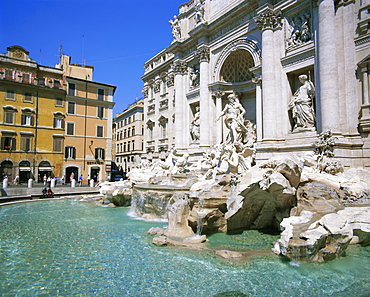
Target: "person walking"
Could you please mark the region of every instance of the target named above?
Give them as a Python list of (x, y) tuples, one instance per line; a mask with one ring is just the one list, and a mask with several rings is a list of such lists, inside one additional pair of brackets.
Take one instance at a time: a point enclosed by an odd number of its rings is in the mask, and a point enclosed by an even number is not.
[(79, 185), (81, 188), (82, 185), (83, 177), (82, 173), (79, 177)]

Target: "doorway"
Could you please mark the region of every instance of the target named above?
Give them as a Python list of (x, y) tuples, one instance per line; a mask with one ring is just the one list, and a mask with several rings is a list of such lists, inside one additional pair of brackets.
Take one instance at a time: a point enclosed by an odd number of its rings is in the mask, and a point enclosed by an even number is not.
[(71, 167), (67, 167), (66, 170), (65, 181), (68, 183), (70, 183), (72, 178), (76, 180), (77, 180), (79, 175), (78, 174), (78, 168), (73, 166), (69, 166)]
[(98, 180), (99, 175), (100, 171), (100, 168), (91, 168), (90, 176), (92, 180), (93, 178), (94, 182), (97, 182)]

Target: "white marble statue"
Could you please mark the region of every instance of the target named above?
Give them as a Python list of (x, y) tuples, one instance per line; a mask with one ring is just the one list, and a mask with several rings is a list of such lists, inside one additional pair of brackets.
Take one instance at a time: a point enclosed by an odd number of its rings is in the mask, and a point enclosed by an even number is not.
[(175, 163), (171, 171), (172, 174), (182, 174), (188, 172), (191, 164), (188, 160), (189, 159), (189, 155), (188, 153), (184, 153), (183, 155), (179, 157), (174, 155), (173, 154), (172, 159), (174, 162)]
[(195, 13), (194, 17), (195, 21), (195, 25), (197, 25), (199, 23), (204, 21), (204, 0), (197, 0), (197, 2), (195, 6)]
[(307, 77), (307, 75), (300, 75), (299, 79), (302, 85), (297, 89), (289, 103), (289, 108), (292, 112), (292, 116), (294, 123), (293, 131), (298, 131), (302, 129), (315, 127), (315, 115), (314, 110), (312, 105), (315, 97), (315, 88), (313, 84)]
[(176, 41), (180, 41), (181, 37), (181, 29), (178, 18), (175, 14), (174, 16), (174, 20), (169, 20), (170, 25), (171, 23), (172, 28), (172, 32), (173, 36)]
[(242, 143), (244, 142), (244, 138), (247, 133), (248, 129), (244, 124), (244, 116), (246, 112), (242, 105), (240, 103), (235, 93), (228, 95), (228, 102), (223, 110), (216, 120), (219, 120), (224, 115), (224, 122), (226, 126), (229, 130), (229, 133), (226, 140), (226, 144), (231, 144), (237, 142)]
[(200, 74), (198, 69), (194, 68), (190, 68), (189, 79), (190, 77), (190, 83), (191, 87), (198, 87), (199, 85), (199, 76)]
[(190, 134), (193, 142), (195, 142), (199, 141), (200, 137), (200, 110), (199, 106), (196, 106), (195, 111), (194, 117), (192, 121), (191, 120)]

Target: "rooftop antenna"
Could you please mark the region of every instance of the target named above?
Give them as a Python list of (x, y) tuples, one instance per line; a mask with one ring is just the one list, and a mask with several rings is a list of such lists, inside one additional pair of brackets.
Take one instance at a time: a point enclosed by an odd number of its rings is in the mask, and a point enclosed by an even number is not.
[(59, 52), (59, 56), (60, 60), (61, 60), (63, 53), (63, 45), (64, 41), (62, 39), (60, 42)]

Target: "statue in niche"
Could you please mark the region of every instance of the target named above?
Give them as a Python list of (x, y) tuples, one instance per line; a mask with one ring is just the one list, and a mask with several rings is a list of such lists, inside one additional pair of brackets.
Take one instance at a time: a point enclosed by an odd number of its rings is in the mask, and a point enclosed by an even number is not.
[(292, 30), (289, 37), (288, 42), (288, 47), (294, 46), (311, 40), (312, 39), (312, 35), (309, 24), (310, 20), (310, 15), (308, 12), (307, 14), (303, 14), (302, 16), (295, 17), (292, 21)]
[(198, 87), (199, 85), (199, 70), (194, 67), (195, 68), (190, 68), (190, 75), (189, 73), (191, 87)]
[(193, 120), (191, 121), (190, 134), (193, 142), (195, 142), (199, 141), (200, 137), (200, 110), (199, 106), (196, 106), (195, 108), (195, 112)]
[(307, 75), (299, 75), (299, 80), (302, 85), (297, 89), (289, 103), (289, 108), (292, 112), (292, 116), (294, 123), (293, 131), (297, 131), (308, 128), (315, 128), (315, 115), (314, 110), (312, 105), (315, 97), (315, 88), (312, 82), (308, 79)]
[(196, 4), (195, 5), (195, 17), (194, 15), (195, 21), (195, 25), (196, 25), (201, 22), (204, 21), (204, 10), (203, 3), (204, 5), (204, 0), (198, 0)]
[(181, 37), (181, 30), (180, 26), (179, 21), (176, 15), (174, 15), (174, 20), (170, 20), (169, 23), (171, 24), (172, 28), (172, 32), (173, 36), (176, 41), (180, 41)]
[(225, 116), (224, 122), (229, 131), (226, 141), (226, 144), (232, 144), (236, 142), (244, 143), (244, 139), (248, 131), (248, 130), (244, 123), (244, 116), (246, 112), (242, 105), (240, 103), (236, 94), (233, 93), (228, 96), (228, 102), (223, 110), (216, 120), (218, 120), (223, 116)]

